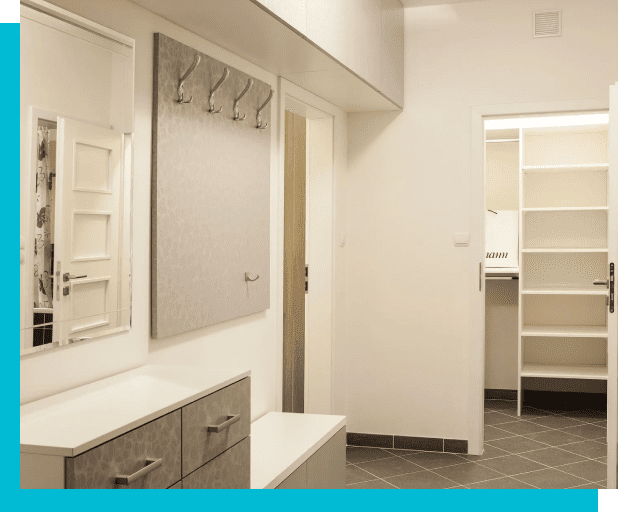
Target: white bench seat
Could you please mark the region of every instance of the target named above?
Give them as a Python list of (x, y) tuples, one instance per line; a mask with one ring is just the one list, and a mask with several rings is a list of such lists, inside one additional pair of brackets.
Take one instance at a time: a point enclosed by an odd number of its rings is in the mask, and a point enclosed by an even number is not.
[[(316, 487), (320, 485), (314, 477), (312, 481), (312, 465), (320, 469), (320, 473), (324, 475), (330, 470), (334, 470), (333, 486), (339, 486), (339, 472), (345, 477), (345, 430), (346, 416), (270, 412), (251, 424), (251, 489), (269, 489), (276, 488), (295, 472), (297, 476), (290, 480), (299, 481), (308, 483), (307, 487)], [(307, 477), (298, 476), (308, 470)], [(309, 460), (309, 468), (303, 466)]]

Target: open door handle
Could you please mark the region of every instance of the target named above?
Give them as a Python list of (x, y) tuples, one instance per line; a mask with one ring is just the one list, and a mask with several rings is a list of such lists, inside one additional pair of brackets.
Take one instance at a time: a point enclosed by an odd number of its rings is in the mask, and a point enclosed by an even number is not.
[(615, 292), (614, 287), (615, 289), (615, 283), (614, 264), (613, 262), (609, 264), (610, 272), (608, 285), (609, 291), (609, 312), (614, 313)]
[(79, 279), (89, 277), (86, 275), (76, 276), (72, 275), (69, 273), (64, 273), (63, 276), (63, 281), (66, 282), (73, 279)]

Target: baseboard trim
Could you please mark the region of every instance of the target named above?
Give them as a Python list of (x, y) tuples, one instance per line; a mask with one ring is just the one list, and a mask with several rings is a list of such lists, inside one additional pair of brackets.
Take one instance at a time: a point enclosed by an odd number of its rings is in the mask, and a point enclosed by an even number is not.
[(382, 448), (400, 449), (468, 454), (468, 440), (417, 437), (393, 435), (361, 433), (347, 432), (347, 445), (352, 446)]

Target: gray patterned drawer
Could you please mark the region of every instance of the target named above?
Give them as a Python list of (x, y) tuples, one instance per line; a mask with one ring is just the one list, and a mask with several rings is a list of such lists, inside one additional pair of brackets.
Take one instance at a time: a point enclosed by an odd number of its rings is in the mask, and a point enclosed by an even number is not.
[[(182, 476), (184, 477), (240, 441), (249, 435), (250, 429), (250, 379), (246, 378), (188, 405), (182, 408)], [(208, 426), (223, 424), (231, 415), (240, 415), (240, 419), (223, 430), (219, 432), (208, 431)]]
[(243, 440), (192, 473), (182, 480), (182, 489), (248, 489), (250, 486), (250, 436)]
[[(66, 488), (102, 488), (113, 489), (139, 488), (150, 489), (157, 488), (164, 489), (181, 479), (181, 411), (177, 410), (75, 457), (66, 459)], [(131, 475), (144, 467), (148, 458), (158, 459), (162, 458), (162, 464), (151, 472), (127, 486), (115, 483), (117, 475)]]

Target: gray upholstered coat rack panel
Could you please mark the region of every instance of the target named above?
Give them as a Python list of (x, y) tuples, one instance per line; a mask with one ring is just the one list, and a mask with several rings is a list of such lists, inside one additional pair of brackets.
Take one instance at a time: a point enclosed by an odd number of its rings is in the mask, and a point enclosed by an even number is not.
[[(269, 96), (271, 86), (252, 77), (253, 85), (238, 103), (240, 121), (234, 120), (234, 101), (247, 85), (250, 76), (161, 34), (155, 34), (152, 163), (152, 263), (151, 267), (152, 313), (152, 337), (161, 338), (264, 310), (269, 308), (270, 254), (269, 230), (270, 214), (270, 127), (257, 129), (257, 110)], [(183, 101), (193, 98), (191, 103), (179, 103), (179, 80), (196, 60), (197, 55), (200, 61), (183, 83)], [(210, 113), (209, 93), (224, 74), (225, 67), (230, 73), (214, 94), (215, 109), (221, 113)], [(270, 103), (261, 112), (262, 128), (270, 121)]]

